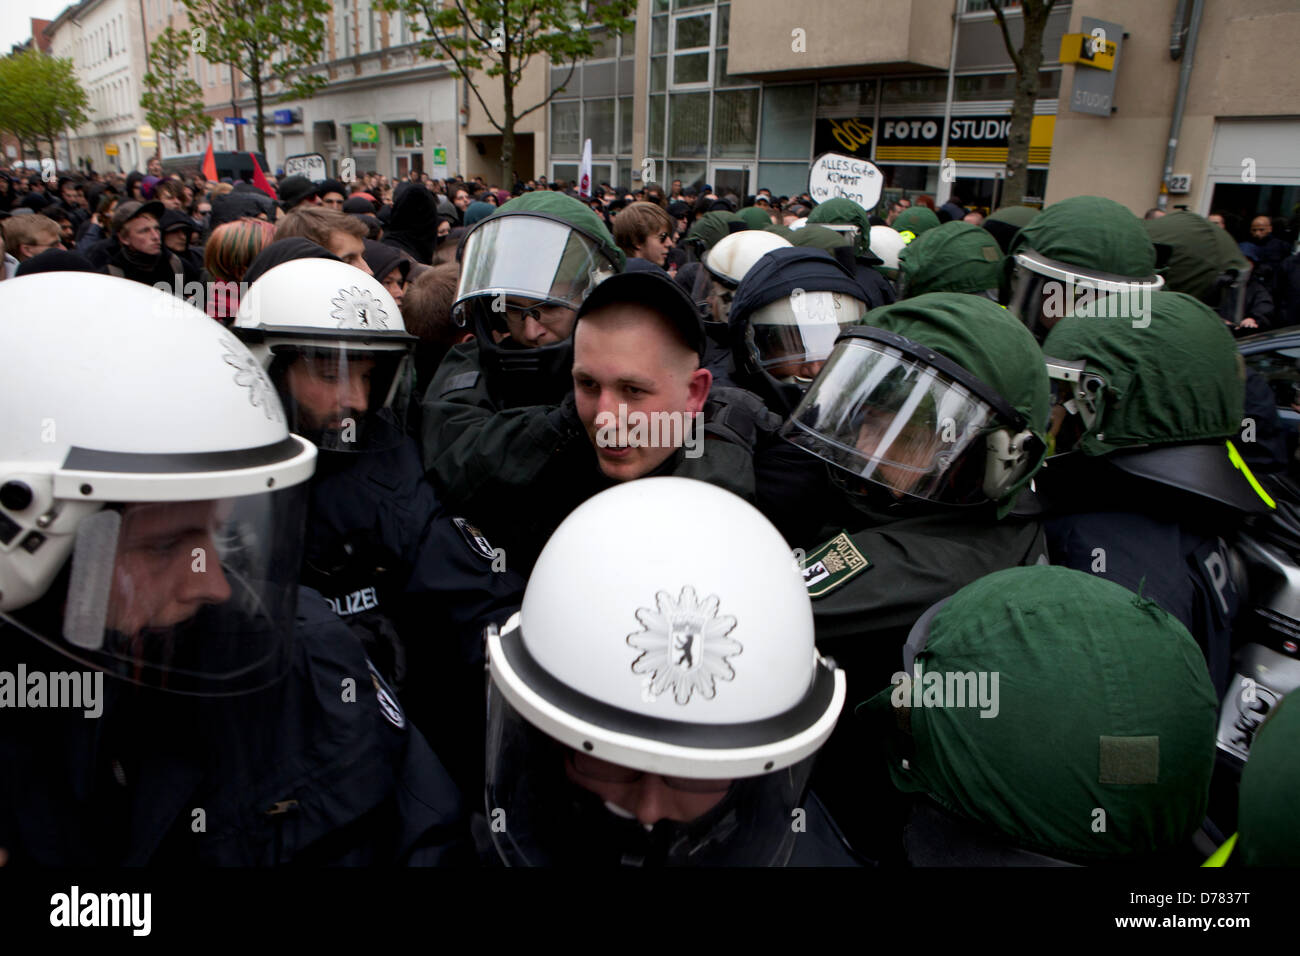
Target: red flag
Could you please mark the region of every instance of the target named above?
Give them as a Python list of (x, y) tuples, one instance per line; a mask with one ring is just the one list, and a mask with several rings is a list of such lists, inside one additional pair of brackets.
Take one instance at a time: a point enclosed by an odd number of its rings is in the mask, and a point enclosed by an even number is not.
[(266, 179), (254, 154), (249, 152), (249, 155), (254, 167), (253, 178), (253, 185), (267, 194), (273, 200), (277, 200), (277, 194)]
[(214, 183), (218, 180), (218, 176), (212, 142), (210, 141), (206, 150), (202, 165), (201, 170), (206, 180)]

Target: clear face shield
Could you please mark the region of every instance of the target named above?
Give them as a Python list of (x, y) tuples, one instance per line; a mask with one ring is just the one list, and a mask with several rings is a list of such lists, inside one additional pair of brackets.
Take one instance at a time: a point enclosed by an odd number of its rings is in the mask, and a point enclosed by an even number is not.
[(566, 222), (536, 215), (517, 214), (490, 218), (475, 227), (466, 238), (461, 261), (461, 275), (456, 297), (459, 320), (464, 323), (463, 302), (469, 298), (521, 302), (530, 305), (552, 305), (576, 311), (593, 287), (616, 272), (616, 264), (596, 241), (579, 232)]
[(950, 361), (921, 348), (900, 335), (861, 326), (839, 341), (825, 366), (781, 431), (788, 440), (855, 477), (885, 488), (897, 499), (904, 496), (947, 505), (975, 505), (998, 499), (1038, 457), (1041, 446), (1020, 415), (989, 387)]
[(746, 333), (759, 368), (781, 382), (794, 383), (805, 389), (822, 369), (840, 333), (847, 327), (861, 322), (869, 307), (862, 300), (837, 292), (796, 290), (792, 295), (756, 310), (750, 317)]
[(718, 278), (702, 263), (696, 272), (690, 296), (694, 302), (706, 304), (706, 321), (711, 321), (724, 323), (728, 322), (731, 305), (737, 286)]
[(326, 451), (363, 453), (393, 448), (404, 439), (414, 375), (409, 346), (399, 345), (389, 348), (363, 348), (356, 344), (342, 341), (325, 346), (300, 343), (273, 345), (270, 376), (281, 395), (290, 429)]
[(72, 556), (61, 580), (66, 581), (66, 597), (60, 602), (58, 590), (7, 621), (80, 665), (138, 685), (187, 696), (220, 697), (248, 694), (276, 683), (287, 673), (291, 660), (308, 484), (258, 494), (209, 500), (108, 505), (79, 523)]
[(488, 694), (486, 809), (491, 820), (495, 810), (504, 810), (505, 828), (493, 828), (492, 840), (504, 863), (513, 866), (781, 866), (789, 860), (796, 837), (790, 822), (804, 795), (814, 756), (757, 778), (713, 779), (662, 776), (597, 759), (559, 743), (525, 720), (492, 682)]
[(1140, 278), (1079, 270), (1077, 266), (1048, 259), (1028, 250), (1014, 255), (1006, 307), (1019, 317), (1040, 342), (1057, 322), (1068, 316), (1107, 318), (1131, 321), (1138, 328), (1151, 320), (1151, 295), (1163, 287), (1165, 279), (1158, 275)]

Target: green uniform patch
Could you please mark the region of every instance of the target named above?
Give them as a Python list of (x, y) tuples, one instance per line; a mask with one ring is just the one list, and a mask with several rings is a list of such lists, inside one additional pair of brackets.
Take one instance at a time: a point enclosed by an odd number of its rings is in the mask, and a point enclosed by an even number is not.
[(809, 554), (804, 561), (802, 574), (810, 597), (815, 599), (826, 595), (871, 566), (871, 561), (859, 551), (845, 532), (841, 533)]

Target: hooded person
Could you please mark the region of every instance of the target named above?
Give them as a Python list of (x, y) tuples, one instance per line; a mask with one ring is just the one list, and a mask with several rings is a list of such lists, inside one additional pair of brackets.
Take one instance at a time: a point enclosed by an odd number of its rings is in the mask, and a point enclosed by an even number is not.
[(364, 242), (365, 250), (363, 255), (375, 278), (393, 297), (400, 309), (405, 288), (413, 263), (396, 248), (367, 238)]
[[(989, 574), (925, 611), (900, 647), (891, 684), (862, 708), (872, 730), (878, 731), (893, 784), (912, 799), (903, 845), (911, 866), (1197, 865), (1206, 857), (1197, 840), (1207, 807), (1216, 749), (1217, 701), (1193, 641), (1184, 626), (1153, 602), (1108, 581), (1063, 567), (1015, 567)], [(1105, 812), (1105, 827), (1097, 826), (1099, 807)]]
[(1105, 197), (1076, 196), (1053, 204), (1020, 230), (1011, 242), (1005, 262), (1000, 301), (1042, 341), (1055, 323), (1068, 314), (1128, 318), (1140, 327), (1151, 295), (1165, 283), (1157, 271), (1169, 249), (1154, 245), (1139, 219), (1124, 206)]
[(998, 300), (1002, 274), (1003, 255), (994, 238), (979, 226), (959, 221), (949, 221), (936, 228), (925, 232), (899, 251), (899, 298), (903, 299), (930, 292), (954, 292), (981, 295), (993, 301)]
[[(1265, 328), (1272, 314), (1272, 299), (1254, 273), (1251, 265), (1226, 230), (1189, 211), (1177, 211), (1142, 223), (1153, 242), (1171, 249), (1168, 261), (1161, 272), (1167, 290), (1189, 294), (1215, 310), (1235, 336)], [(1248, 366), (1245, 387), (1245, 416), (1254, 426), (1253, 440), (1241, 442), (1241, 455), (1257, 473), (1284, 471), (1290, 459), (1286, 430), (1277, 412), (1278, 402), (1265, 376)]]
[(474, 201), (466, 208), (464, 216), (464, 225), (467, 227), (471, 226), (493, 214), (498, 207), (490, 203), (479, 201)]
[(426, 265), (431, 264), (436, 241), (437, 227), (436, 215), (437, 203), (433, 193), (419, 184), (406, 181), (399, 185), (394, 192), (390, 218), (386, 221), (380, 216), (384, 226), (383, 243), (395, 247), (419, 263)]
[[(1029, 484), (1045, 458), (1050, 409), (1048, 379), (1037, 343), (1015, 318), (987, 299), (955, 293), (930, 293), (871, 311), (870, 326), (848, 327), (782, 430), (785, 437), (827, 466), (832, 492), (825, 507), (824, 531), (804, 544), (803, 570), (816, 621), (818, 640), (850, 673), (850, 702), (855, 705), (885, 682), (897, 668), (896, 654), (913, 624), (928, 607), (989, 572), (1045, 560), (1045, 544)], [(865, 743), (850, 722), (835, 733), (814, 784), (857, 850), (869, 856), (896, 857), (897, 819), (891, 817), (888, 790), (860, 757)]]
[(192, 273), (201, 274), (203, 270), (202, 251), (191, 244), (198, 231), (198, 226), (193, 219), (181, 210), (169, 209), (164, 211), (159, 222), (164, 247), (175, 253), (189, 268)]
[(852, 246), (855, 263), (853, 268), (857, 279), (867, 293), (867, 303), (872, 308), (896, 301), (895, 291), (886, 278), (875, 268), (884, 261), (871, 250), (872, 226), (868, 212), (857, 203), (845, 197), (837, 197), (819, 204), (808, 214), (806, 226), (819, 226), (841, 233)]
[(1004, 253), (1008, 252), (1011, 242), (1020, 229), (1027, 225), (1039, 214), (1040, 210), (1032, 207), (1018, 205), (1002, 207), (985, 218), (980, 226), (993, 235)]
[(1042, 346), (1055, 389), (1051, 437), (1053, 457), (1038, 479), (1038, 488), (1049, 509), (1048, 542), (1053, 563), (1101, 575), (1155, 601), (1184, 624), (1203, 650), (1214, 686), (1222, 693), (1229, 679), (1233, 621), (1241, 602), (1224, 542), (1249, 514), (1272, 511), (1273, 501), (1256, 480), (1235, 445), (1243, 420), (1243, 371), (1241, 359), (1221, 320), (1206, 306), (1184, 293), (1158, 292), (1151, 296), (1149, 323), (1137, 328), (1130, 320), (1070, 316), (1055, 325)]

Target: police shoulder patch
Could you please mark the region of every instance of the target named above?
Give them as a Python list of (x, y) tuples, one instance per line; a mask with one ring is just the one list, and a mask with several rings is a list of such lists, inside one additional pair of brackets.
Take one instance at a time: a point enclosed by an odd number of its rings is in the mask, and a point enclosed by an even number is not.
[(490, 561), (495, 560), (495, 551), (479, 529), (462, 517), (455, 517), (451, 520), (471, 549), (478, 554)]
[(803, 564), (802, 574), (810, 597), (816, 599), (826, 595), (871, 566), (871, 561), (859, 551), (845, 531), (809, 553)]

